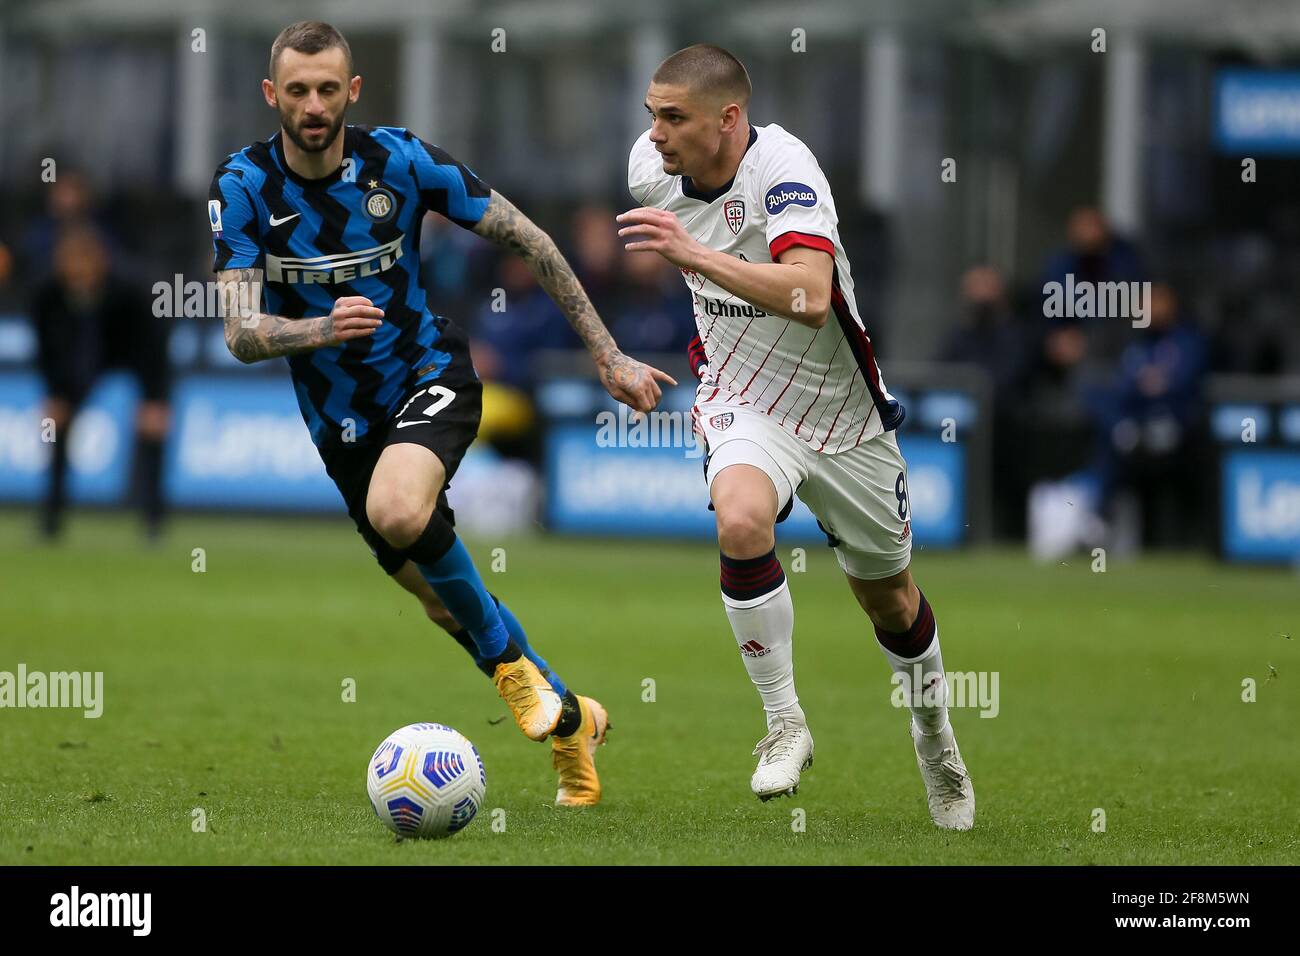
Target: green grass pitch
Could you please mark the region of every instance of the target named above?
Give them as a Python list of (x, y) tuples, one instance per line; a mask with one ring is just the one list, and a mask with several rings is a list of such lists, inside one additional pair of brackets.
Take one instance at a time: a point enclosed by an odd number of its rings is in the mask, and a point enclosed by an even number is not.
[[(890, 706), (889, 671), (827, 548), (808, 547), (806, 571), (793, 574), (789, 545), (780, 546), (795, 599), (798, 688), (816, 740), (816, 760), (796, 797), (759, 804), (747, 789), (763, 718), (718, 600), (716, 549), (710, 545), (540, 538), (469, 542), (491, 588), (516, 610), (535, 645), (572, 686), (607, 705), (614, 728), (598, 759), (606, 794), (599, 808), (557, 810), (548, 746), (524, 740), (468, 657), (384, 577), (344, 518), (333, 522), (181, 517), (155, 547), (144, 547), (126, 517), (74, 514), (68, 540), (56, 548), (36, 544), (28, 513), (0, 514), (0, 671), (103, 670), (105, 704), (99, 720), (69, 710), (0, 709), (0, 864), (857, 864), (1279, 864), (1299, 861), (1300, 580), (1292, 570), (1228, 568), (1202, 558), (1146, 559), (1093, 574), (1086, 556), (1040, 567), (1013, 551), (915, 552), (912, 569), (936, 610), (948, 670), (999, 672), (1000, 713), (991, 719), (955, 709), (954, 724), (978, 794), (975, 831), (949, 835), (931, 826), (902, 711)], [(484, 812), (450, 841), (397, 842), (370, 810), (362, 776), (373, 747), (397, 726), (426, 719), (449, 723), (475, 741), (487, 766)], [(1257, 702), (1242, 702), (1243, 678), (1257, 681)], [(488, 572), (495, 547), (504, 548), (505, 571)], [(195, 547), (205, 549), (206, 572), (191, 570)], [(343, 679), (356, 681), (356, 702), (343, 701)], [(1105, 810), (1105, 832), (1093, 832), (1094, 808)], [(194, 809), (206, 813), (206, 833), (192, 828)]]

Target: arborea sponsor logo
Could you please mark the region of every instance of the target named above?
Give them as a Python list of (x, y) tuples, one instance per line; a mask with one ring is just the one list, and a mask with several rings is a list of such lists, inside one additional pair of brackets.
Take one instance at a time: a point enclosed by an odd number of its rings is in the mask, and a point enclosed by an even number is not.
[(943, 673), (936, 671), (923, 672), (922, 663), (916, 663), (907, 671), (896, 672), (890, 677), (895, 689), (891, 693), (891, 703), (898, 708), (947, 706), (978, 709), (982, 718), (996, 717), (1000, 711), (999, 694), (999, 671), (963, 672), (955, 671)]
[(51, 898), (50, 925), (56, 927), (131, 927), (134, 936), (148, 936), (151, 931), (151, 892), (120, 893), (82, 893), (77, 885), (73, 885), (68, 893), (56, 893)]
[(817, 199), (817, 195), (811, 187), (801, 183), (793, 182), (782, 182), (771, 188), (765, 195), (765, 204), (768, 215), (777, 214), (791, 204), (809, 207), (815, 206)]
[(1095, 282), (1088, 280), (1076, 281), (1073, 273), (1067, 273), (1064, 283), (1053, 281), (1043, 284), (1043, 313), (1046, 318), (1131, 318), (1133, 328), (1146, 328), (1150, 323), (1151, 282)]
[(99, 718), (103, 711), (103, 672), (54, 672), (28, 671), (25, 663), (20, 663), (16, 672), (0, 671), (0, 708), (64, 708), (83, 709), (84, 718)]

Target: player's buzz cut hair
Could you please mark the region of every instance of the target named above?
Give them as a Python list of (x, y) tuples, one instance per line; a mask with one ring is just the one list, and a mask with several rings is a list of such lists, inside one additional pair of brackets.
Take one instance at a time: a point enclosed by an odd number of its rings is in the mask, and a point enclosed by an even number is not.
[(697, 92), (722, 99), (726, 103), (734, 102), (743, 109), (747, 106), (753, 88), (744, 65), (729, 51), (713, 44), (695, 44), (671, 55), (658, 67), (652, 78), (652, 82), (663, 85), (684, 86), (693, 93)]
[(274, 82), (277, 62), (283, 50), (290, 49), (306, 54), (314, 54), (336, 46), (344, 52), (348, 77), (352, 77), (354, 69), (352, 56), (348, 42), (340, 32), (330, 24), (319, 21), (299, 21), (284, 28), (277, 36), (272, 46), (267, 76)]

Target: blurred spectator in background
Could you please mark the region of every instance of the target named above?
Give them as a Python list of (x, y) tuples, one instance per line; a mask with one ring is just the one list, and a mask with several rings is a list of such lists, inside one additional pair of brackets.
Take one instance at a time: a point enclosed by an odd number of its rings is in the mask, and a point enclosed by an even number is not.
[(441, 215), (431, 212), (423, 218), (420, 245), (421, 275), (433, 313), (447, 316), (460, 324), (466, 324), (482, 300), (484, 287), (490, 285), (495, 249), (472, 232), (455, 225)]
[(551, 299), (537, 283), (524, 260), (516, 256), (503, 256), (498, 260), (496, 286), (476, 314), (470, 333), (473, 362), (484, 383), (483, 414), (479, 434), (507, 455), (529, 458), (536, 457), (539, 438), (534, 428), (533, 393), (537, 383), (536, 352), (545, 349), (581, 349), (583, 344)]
[(51, 275), (56, 245), (64, 231), (77, 226), (90, 226), (95, 229), (110, 260), (117, 257), (120, 251), (117, 239), (97, 205), (92, 187), (86, 176), (76, 169), (63, 169), (57, 173), (55, 181), (45, 186), (45, 210), (30, 221), (22, 238), (23, 273), (30, 281), (39, 281)]
[(1091, 395), (1110, 381), (1121, 351), (1133, 337), (1131, 318), (1116, 316), (1090, 318), (1051, 316), (1047, 307), (1048, 283), (1059, 283), (1062, 289), (1079, 288), (1081, 283), (1110, 283), (1143, 281), (1144, 268), (1134, 244), (1113, 235), (1102, 214), (1092, 206), (1074, 208), (1066, 223), (1067, 247), (1049, 256), (1031, 300), (1036, 311), (1029, 328), (1029, 347), (1023, 460), (1030, 481), (1059, 478), (1088, 466), (1096, 415), (1090, 406)]
[(621, 349), (632, 354), (662, 352), (683, 356), (696, 330), (691, 297), (682, 284), (679, 270), (661, 257), (630, 254), (623, 257), (625, 280), (619, 303), (612, 318), (611, 332)]
[(1141, 513), (1143, 545), (1182, 546), (1201, 543), (1204, 483), (1200, 458), (1203, 417), (1202, 384), (1209, 363), (1205, 337), (1181, 313), (1178, 297), (1170, 284), (1158, 283), (1152, 285), (1148, 328), (1133, 330), (1136, 337), (1122, 353), (1116, 386), (1098, 408), (1098, 453), (1093, 469), (1098, 482), (1100, 511), (1104, 519), (1114, 520), (1117, 497), (1125, 492), (1133, 494)]
[(967, 270), (960, 280), (960, 324), (949, 336), (941, 351), (941, 360), (955, 362), (963, 361), (978, 365), (989, 375), (997, 400), (1014, 399), (1025, 370), (1027, 355), (1025, 332), (1014, 319), (1004, 278), (998, 270), (989, 265), (977, 265)]
[[(1067, 284), (1067, 276), (1073, 276), (1073, 286), (1082, 283), (1140, 282), (1147, 278), (1141, 258), (1134, 244), (1113, 234), (1102, 213), (1093, 206), (1081, 206), (1071, 211), (1066, 224), (1067, 246), (1048, 257), (1038, 289), (1049, 283)], [(1055, 353), (1054, 360), (1064, 364), (1073, 364), (1086, 356), (1104, 364), (1114, 361), (1127, 342), (1126, 328), (1122, 323), (1110, 321), (1090, 321), (1084, 326), (1078, 326), (1063, 336), (1049, 336), (1048, 347)]]
[(624, 257), (622, 244), (618, 241), (614, 210), (607, 206), (591, 204), (579, 207), (573, 217), (571, 229), (573, 247), (572, 266), (598, 312), (609, 309), (618, 295), (621, 276), (621, 264)]
[(163, 513), (161, 479), (163, 442), (169, 425), (167, 325), (153, 315), (152, 304), (144, 290), (112, 274), (107, 243), (97, 231), (83, 222), (70, 222), (51, 247), (53, 274), (36, 287), (31, 310), (38, 346), (38, 366), (47, 390), (43, 416), (52, 420), (55, 428), (46, 498), (40, 521), (42, 533), (51, 539), (59, 533), (66, 504), (68, 442), (79, 409), (100, 375), (109, 368), (124, 368), (136, 374), (142, 394), (136, 417), (137, 436), (135, 477), (147, 533), (152, 538), (160, 532)]
[(1016, 320), (1010, 302), (1006, 282), (1000, 271), (990, 265), (977, 265), (964, 272), (960, 284), (960, 317), (958, 327), (951, 332), (939, 354), (940, 361), (978, 365), (988, 377), (992, 391), (993, 417), (992, 452), (999, 478), (994, 484), (994, 536), (999, 537), (1020, 537), (1024, 530), (1024, 505), (1028, 479), (1021, 465), (1023, 458), (1019, 451), (1023, 443), (1023, 387), (1027, 371), (1028, 349), (1025, 331)]
[(536, 384), (534, 353), (542, 349), (578, 349), (584, 346), (546, 293), (537, 283), (524, 260), (516, 256), (502, 256), (497, 265), (497, 287), (479, 308), (472, 329), (471, 337), (475, 366), (483, 378), (531, 394)]
[(1241, 235), (1214, 241), (1211, 254), (1215, 287), (1212, 294), (1214, 323), (1211, 353), (1212, 371), (1248, 375), (1277, 375), (1300, 371), (1300, 324), (1294, 315), (1300, 290), (1297, 268), (1300, 264), (1300, 251), (1277, 239), (1270, 240), (1261, 235)]

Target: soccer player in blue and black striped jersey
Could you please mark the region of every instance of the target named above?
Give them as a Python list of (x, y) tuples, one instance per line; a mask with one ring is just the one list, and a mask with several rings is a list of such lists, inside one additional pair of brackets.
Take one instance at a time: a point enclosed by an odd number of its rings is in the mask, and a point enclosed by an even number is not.
[(419, 224), (431, 210), (522, 257), (585, 343), (611, 396), (645, 413), (661, 398), (658, 380), (676, 384), (667, 374), (622, 355), (551, 238), (452, 156), (401, 128), (344, 125), (345, 113), (362, 88), (345, 38), (329, 24), (306, 20), (283, 29), (273, 44), (264, 98), (279, 114), (281, 131), (230, 156), (216, 170), (208, 207), (228, 348), (244, 363), (286, 356), (303, 419), (353, 519), (384, 571), (421, 601), (429, 617), (456, 637), (496, 686), (524, 733), (536, 741), (551, 736), (560, 805), (595, 804), (601, 793), (593, 756), (609, 725), (605, 710), (593, 699), (572, 693), (531, 647), (517, 619), (486, 587), (455, 530), (445, 491), (480, 424), (482, 390), (461, 329), (429, 310), (418, 272)]

